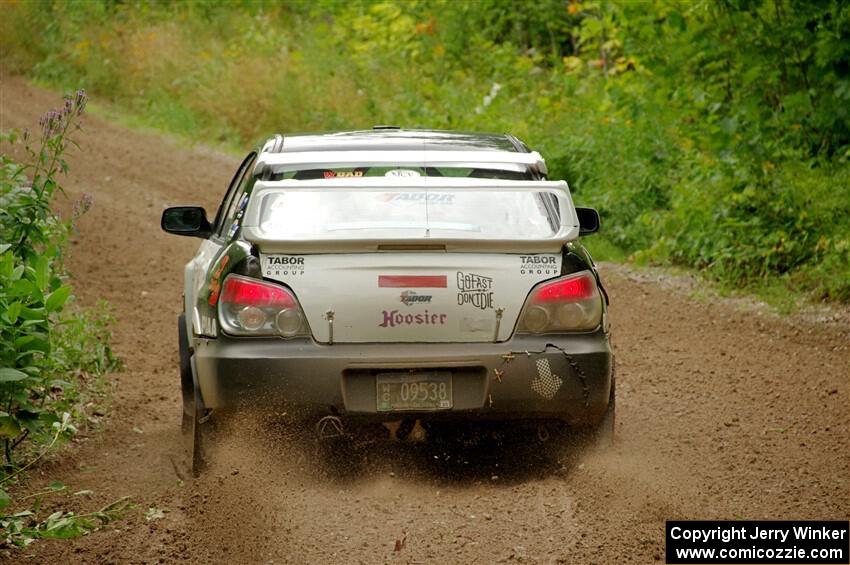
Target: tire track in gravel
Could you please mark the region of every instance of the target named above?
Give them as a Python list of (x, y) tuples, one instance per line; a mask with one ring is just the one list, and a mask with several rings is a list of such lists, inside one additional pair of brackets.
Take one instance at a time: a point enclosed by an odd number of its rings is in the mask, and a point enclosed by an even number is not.
[[(780, 318), (724, 300), (694, 300), (670, 278), (607, 263), (601, 269), (610, 292), (618, 371), (618, 445), (608, 452), (578, 454), (554, 446), (456, 450), (449, 461), (420, 446), (401, 444), (360, 450), (355, 458), (321, 463), (291, 427), (250, 418), (235, 423), (206, 476), (180, 484), (175, 470), (182, 457), (175, 323), (180, 307), (182, 267), (198, 243), (159, 232), (160, 210), (170, 204), (197, 203), (214, 210), (240, 158), (201, 148), (188, 149), (156, 135), (132, 131), (88, 115), (79, 151), (70, 156), (69, 197), (91, 192), (95, 206), (82, 220), (69, 257), (76, 291), (85, 306), (106, 298), (116, 309), (115, 345), (127, 368), (118, 376), (112, 412), (102, 433), (90, 435), (37, 470), (33, 484), (58, 477), (75, 490), (93, 489), (92, 499), (75, 501), (83, 512), (127, 494), (140, 506), (124, 520), (79, 540), (39, 542), (23, 552), (0, 553), (0, 558), (17, 562), (140, 563), (662, 563), (665, 518), (850, 518), (850, 427), (848, 324), (827, 324), (799, 317)], [(0, 128), (36, 126), (40, 113), (60, 104), (60, 96), (0, 72)], [(162, 519), (146, 522), (143, 513), (149, 506), (168, 510)], [(393, 545), (407, 533), (404, 548), (396, 553)]]

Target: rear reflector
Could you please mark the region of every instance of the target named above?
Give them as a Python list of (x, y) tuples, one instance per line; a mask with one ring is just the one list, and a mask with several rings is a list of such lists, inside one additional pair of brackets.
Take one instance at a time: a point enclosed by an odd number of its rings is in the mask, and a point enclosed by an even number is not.
[(381, 288), (447, 288), (447, 276), (443, 275), (439, 276), (426, 276), (404, 275), (399, 276), (379, 275), (378, 280), (378, 286)]

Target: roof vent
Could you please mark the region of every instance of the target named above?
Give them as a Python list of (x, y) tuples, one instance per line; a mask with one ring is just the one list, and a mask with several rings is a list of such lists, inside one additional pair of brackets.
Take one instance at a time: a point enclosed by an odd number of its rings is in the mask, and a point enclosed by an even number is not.
[(401, 130), (400, 126), (394, 125), (374, 125), (372, 129), (375, 130)]

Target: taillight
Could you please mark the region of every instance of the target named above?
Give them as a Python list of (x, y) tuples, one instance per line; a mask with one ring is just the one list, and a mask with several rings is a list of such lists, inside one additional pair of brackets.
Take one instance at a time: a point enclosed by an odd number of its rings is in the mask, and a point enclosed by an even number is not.
[(595, 277), (588, 270), (541, 284), (533, 289), (521, 313), (518, 328), (520, 333), (546, 333), (564, 331), (585, 331), (594, 329), (600, 324), (602, 315), (602, 303)]
[(308, 335), (306, 320), (294, 295), (286, 288), (254, 279), (238, 275), (229, 275), (224, 281), (218, 304), (219, 321), (222, 328), (227, 334), (245, 336), (274, 335), (289, 337)]

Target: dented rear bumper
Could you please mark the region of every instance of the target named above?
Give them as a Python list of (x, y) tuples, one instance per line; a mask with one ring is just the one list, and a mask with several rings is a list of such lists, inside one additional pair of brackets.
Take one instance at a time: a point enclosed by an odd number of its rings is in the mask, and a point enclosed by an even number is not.
[(252, 406), (258, 405), (284, 410), (307, 417), (332, 413), (385, 420), (396, 418), (395, 412), (379, 412), (377, 407), (376, 374), (396, 370), (448, 370), (452, 371), (453, 407), (447, 410), (397, 413), (404, 416), (419, 415), (432, 419), (463, 419), (558, 418), (575, 425), (590, 425), (601, 419), (608, 402), (611, 383), (612, 355), (607, 335), (601, 330), (592, 333), (563, 335), (517, 336), (505, 343), (409, 344), (319, 344), (310, 339), (284, 340), (273, 338), (234, 338), (202, 339), (195, 341), (195, 365), (204, 403), (209, 408)]

